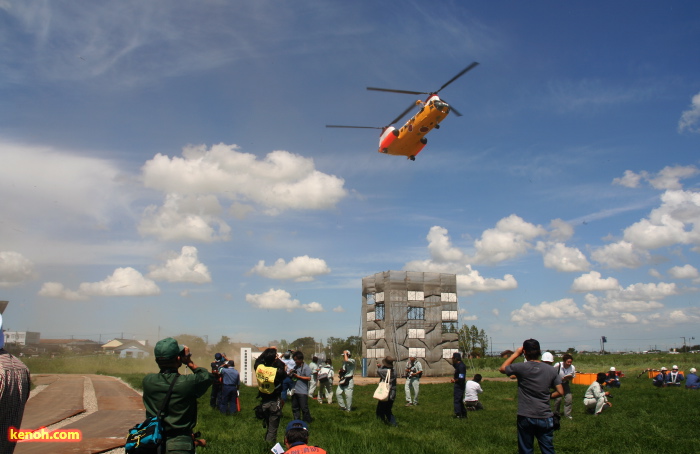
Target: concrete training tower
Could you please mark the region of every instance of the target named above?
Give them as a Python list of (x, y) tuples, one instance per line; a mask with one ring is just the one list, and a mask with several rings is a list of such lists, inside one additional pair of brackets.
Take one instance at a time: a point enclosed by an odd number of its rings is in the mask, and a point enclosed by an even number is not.
[(389, 354), (396, 359), (395, 368), (403, 374), (403, 367), (409, 356), (416, 356), (421, 362), (424, 369), (424, 376), (436, 376), (452, 374), (454, 370), (450, 360), (453, 353), (458, 351), (458, 305), (456, 289), (456, 275), (437, 273), (401, 271), (385, 271), (362, 279), (362, 356), (368, 358), (368, 376), (376, 376), (376, 362)]

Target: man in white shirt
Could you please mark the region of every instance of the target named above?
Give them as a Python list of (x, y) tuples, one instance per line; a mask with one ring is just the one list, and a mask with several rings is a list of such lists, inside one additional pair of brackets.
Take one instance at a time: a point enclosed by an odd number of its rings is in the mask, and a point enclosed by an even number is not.
[(569, 419), (573, 419), (572, 414), (573, 398), (570, 386), (570, 384), (575, 376), (576, 375), (575, 368), (572, 363), (574, 358), (568, 353), (563, 355), (563, 361), (553, 367), (558, 370), (559, 376), (562, 382), (562, 386), (564, 390), (564, 396), (556, 398), (554, 401), (555, 408), (554, 413), (561, 416), (561, 407), (562, 399), (564, 402), (564, 415)]
[(470, 411), (483, 410), (484, 408), (478, 397), (483, 391), (480, 385), (482, 378), (481, 374), (476, 374), (472, 380), (468, 380), (465, 386), (464, 403), (466, 410)]

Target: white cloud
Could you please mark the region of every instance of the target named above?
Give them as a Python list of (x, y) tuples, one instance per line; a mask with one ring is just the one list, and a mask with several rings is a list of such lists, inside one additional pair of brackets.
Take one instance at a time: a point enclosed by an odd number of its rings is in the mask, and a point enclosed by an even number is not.
[(159, 153), (142, 167), (144, 186), (168, 193), (187, 195), (214, 195), (237, 202), (246, 201), (256, 204), (269, 214), (276, 214), (287, 209), (304, 210), (320, 210), (333, 208), (347, 193), (343, 179), (317, 171), (312, 159), (281, 150), (271, 152), (261, 161), (255, 155), (238, 151), (238, 145), (217, 144), (208, 149), (204, 145), (184, 147), (181, 157), (169, 157)]
[(192, 246), (183, 246), (179, 255), (175, 252), (171, 252), (170, 257), (163, 266), (151, 266), (151, 272), (146, 276), (157, 281), (180, 282), (187, 282), (200, 284), (212, 282), (208, 267), (199, 261), (197, 248)]
[(20, 253), (12, 251), (0, 251), (0, 288), (5, 287), (10, 287), (22, 284), (34, 277), (34, 264)]
[(225, 241), (230, 239), (230, 227), (220, 216), (222, 210), (216, 196), (183, 196), (176, 194), (167, 194), (163, 205), (159, 207), (155, 205), (148, 206), (144, 211), (141, 222), (138, 227), (139, 233), (145, 236), (153, 236), (165, 241), (192, 240), (202, 242)]
[(49, 297), (73, 300), (84, 300), (91, 296), (150, 296), (160, 294), (160, 290), (154, 281), (146, 278), (139, 272), (133, 268), (128, 267), (116, 269), (111, 276), (100, 282), (88, 283), (81, 283), (78, 290), (74, 291), (66, 288), (62, 284), (54, 282), (45, 283), (39, 291), (39, 295)]
[(584, 254), (578, 248), (568, 247), (562, 243), (551, 243), (547, 244), (543, 242), (538, 242), (537, 247), (543, 254), (543, 261), (545, 267), (559, 271), (566, 272), (575, 272), (586, 271), (591, 267)]
[(636, 188), (640, 186), (642, 180), (647, 181), (653, 188), (661, 190), (679, 190), (683, 188), (680, 180), (692, 177), (696, 175), (700, 172), (694, 165), (687, 166), (668, 166), (664, 168), (656, 174), (651, 174), (645, 171), (638, 173), (628, 170), (625, 171), (623, 177), (613, 178), (613, 184), (615, 184), (631, 188)]
[(428, 243), (428, 248), (431, 257), (436, 263), (459, 262), (464, 258), (464, 254), (457, 248), (453, 247), (450, 238), (449, 238), (447, 229), (439, 226), (432, 226), (427, 236)]
[(617, 299), (628, 300), (659, 300), (678, 293), (675, 283), (638, 283), (616, 291), (612, 291), (609, 293), (609, 297)]
[(476, 255), (469, 260), (475, 263), (481, 263), (494, 264), (517, 257), (526, 253), (532, 246), (529, 242), (539, 236), (545, 235), (547, 233), (545, 229), (540, 226), (534, 225), (525, 221), (517, 215), (511, 215), (498, 221), (495, 228), (486, 230), (482, 233), (481, 238), (475, 241)]
[(551, 240), (557, 242), (561, 242), (565, 241), (569, 239), (573, 236), (574, 232), (573, 226), (569, 223), (563, 220), (559, 219), (555, 219), (550, 222), (550, 231), (549, 236)]
[(676, 266), (671, 268), (667, 273), (672, 277), (678, 279), (694, 279), (699, 278), (700, 274), (696, 268), (689, 264), (682, 266)]
[(627, 241), (620, 241), (602, 247), (595, 250), (591, 253), (591, 258), (599, 263), (611, 268), (636, 268), (641, 266), (649, 260), (650, 256), (648, 252), (643, 250), (639, 250), (631, 243)]
[(538, 305), (532, 305), (526, 302), (522, 307), (511, 312), (510, 320), (519, 325), (529, 325), (559, 323), (568, 323), (577, 320), (585, 319), (585, 315), (578, 307), (572, 299), (568, 298), (552, 302), (543, 302)]
[(292, 299), (290, 294), (286, 291), (281, 289), (271, 289), (266, 292), (261, 294), (246, 294), (246, 301), (255, 307), (262, 309), (285, 310), (290, 311), (297, 309), (302, 309), (308, 312), (320, 312), (325, 311), (320, 303), (314, 302), (307, 304), (302, 304), (296, 299)]
[[(652, 249), (679, 244), (700, 244), (700, 193), (691, 191), (673, 190), (668, 190), (661, 196), (662, 204), (651, 212), (649, 216), (624, 230), (624, 239), (640, 249)], [(688, 228), (689, 224), (693, 227)]]
[(506, 290), (511, 290), (517, 288), (518, 284), (514, 277), (509, 274), (504, 275), (503, 279), (485, 278), (476, 270), (472, 269), (471, 265), (466, 265), (467, 270), (466, 274), (462, 273), (457, 275), (457, 286), (459, 295), (471, 295), (478, 292), (488, 292)]
[(274, 265), (270, 266), (265, 266), (265, 260), (259, 261), (257, 265), (250, 270), (250, 272), (258, 274), (267, 278), (276, 279), (292, 279), (298, 282), (312, 281), (316, 276), (330, 273), (331, 271), (324, 260), (317, 258), (313, 258), (306, 255), (293, 258), (288, 264), (281, 258), (276, 261)]
[(575, 279), (571, 287), (571, 291), (581, 293), (595, 291), (600, 291), (615, 290), (619, 288), (619, 283), (617, 279), (610, 277), (602, 280), (600, 272), (592, 271), (590, 273), (582, 275)]
[(690, 108), (682, 113), (678, 126), (678, 131), (682, 132), (686, 130), (690, 132), (700, 133), (700, 92), (692, 97)]
[(333, 312), (336, 312), (341, 313), (345, 312), (345, 309), (340, 305), (334, 308), (333, 307)]
[(465, 321), (473, 321), (478, 320), (478, 316), (476, 315), (464, 315), (466, 316), (462, 316), (462, 320)]
[(498, 309), (497, 308), (493, 308), (491, 312), (495, 315), (493, 316), (499, 317), (500, 313)]
[(646, 171), (639, 174), (627, 169), (624, 173), (623, 177), (615, 178), (613, 180), (613, 184), (615, 184), (630, 188), (635, 188), (639, 187), (641, 180), (647, 176)]

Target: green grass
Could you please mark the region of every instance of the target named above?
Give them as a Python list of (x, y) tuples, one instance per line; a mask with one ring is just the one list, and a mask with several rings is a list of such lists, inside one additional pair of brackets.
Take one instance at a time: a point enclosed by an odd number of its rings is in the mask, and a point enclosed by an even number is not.
[[(371, 397), (375, 386), (356, 386), (352, 413), (341, 412), (336, 405), (321, 405), (311, 401), (311, 412), (315, 420), (310, 426), (311, 442), (335, 454), (354, 453), (450, 453), (462, 451), (472, 453), (517, 452), (517, 437), (515, 423), (517, 406), (515, 382), (484, 381), (482, 400), (486, 409), (478, 412), (470, 412), (467, 420), (452, 419), (452, 384), (425, 384), (421, 386), (421, 404), (417, 407), (404, 407), (404, 393), (400, 386), (394, 409), (400, 427), (392, 428), (379, 423), (375, 417), (376, 401)], [(562, 429), (555, 434), (555, 446), (558, 453), (646, 453), (660, 447), (673, 447), (674, 452), (695, 452), (700, 430), (696, 423), (700, 418), (700, 392), (681, 389), (659, 389), (652, 387), (650, 379), (625, 378), (622, 388), (613, 390), (613, 408), (599, 416), (586, 415), (582, 401), (586, 386), (574, 385), (574, 420), (562, 420)], [(209, 408), (207, 396), (201, 399), (198, 429), (208, 441), (207, 453), (263, 453), (270, 449), (263, 439), (265, 431), (251, 410), (256, 404), (254, 389), (246, 388), (241, 391), (242, 413), (236, 416), (226, 417)], [(286, 406), (278, 438), (282, 443), (284, 425), (292, 419), (291, 408)]]
[[(320, 446), (334, 454), (441, 453), (517, 453), (517, 438), (515, 425), (517, 406), (517, 387), (514, 381), (484, 381), (482, 399), (486, 410), (478, 412), (470, 412), (467, 420), (452, 419), (452, 384), (425, 384), (421, 386), (420, 407), (404, 407), (403, 386), (399, 386), (394, 411), (400, 426), (393, 428), (379, 423), (375, 417), (376, 402), (372, 397), (375, 386), (356, 386), (352, 413), (341, 412), (336, 405), (320, 405), (315, 401), (310, 402), (311, 413), (315, 420), (311, 425), (311, 444)], [(700, 437), (700, 391), (654, 388), (645, 374), (637, 380), (637, 375), (645, 369), (677, 364), (686, 371), (698, 362), (700, 355), (616, 355), (575, 357), (576, 369), (585, 372), (605, 371), (611, 364), (626, 373), (621, 389), (613, 389), (613, 408), (598, 416), (586, 415), (582, 401), (586, 386), (573, 385), (574, 403), (573, 421), (562, 420), (562, 429), (555, 434), (555, 446), (558, 453), (645, 453), (666, 449), (678, 453), (697, 452), (697, 441)], [(257, 404), (255, 388), (241, 389), (242, 413), (227, 417), (209, 408), (209, 393), (200, 399), (198, 429), (208, 442), (208, 447), (199, 451), (208, 454), (258, 454), (269, 452), (261, 422), (254, 418), (252, 409)], [(112, 360), (71, 363), (67, 358), (61, 362), (27, 363), (33, 373), (93, 373), (100, 372), (119, 376), (138, 389), (144, 374), (137, 369), (146, 365), (151, 373), (156, 370), (150, 362), (128, 364), (128, 360)], [(473, 362), (484, 376), (503, 376), (494, 371), (501, 363), (500, 359), (489, 358)], [(292, 419), (290, 404), (284, 408), (278, 439), (281, 444), (285, 425)]]

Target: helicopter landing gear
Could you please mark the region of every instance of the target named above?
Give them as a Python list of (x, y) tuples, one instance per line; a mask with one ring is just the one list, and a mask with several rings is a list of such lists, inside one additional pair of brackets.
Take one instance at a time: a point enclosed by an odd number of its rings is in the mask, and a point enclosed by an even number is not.
[(420, 140), (420, 142), (424, 145), (425, 145), (429, 142), (428, 141), (427, 137), (422, 137)]
[(415, 156), (412, 155), (407, 158), (411, 160), (411, 161), (415, 161)]
[(440, 125), (438, 123), (436, 126), (435, 124), (435, 129), (440, 129)]
[(381, 151), (382, 153), (387, 154), (388, 152), (388, 148), (383, 148)]

